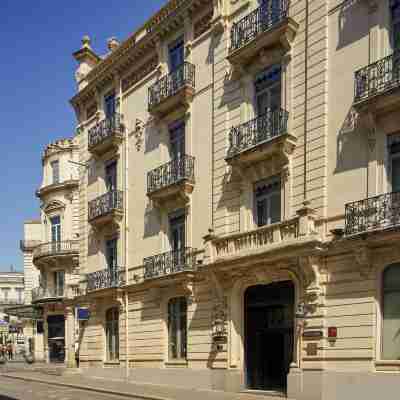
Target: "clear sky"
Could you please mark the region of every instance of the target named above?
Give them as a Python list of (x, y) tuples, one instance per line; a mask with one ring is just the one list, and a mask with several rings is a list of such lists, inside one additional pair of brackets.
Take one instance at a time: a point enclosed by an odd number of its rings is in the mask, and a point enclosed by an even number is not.
[(0, 32), (1, 36), (0, 55), (0, 145), (1, 149), (0, 166), (2, 177), (2, 189), (0, 197), (0, 270), (8, 269), (11, 263), (18, 269), (23, 269), (22, 256), (18, 246), (23, 234), (23, 220), (37, 218), (39, 214), (39, 203), (34, 194), (41, 181), (41, 152), (46, 144), (58, 138), (69, 137), (74, 133), (75, 117), (69, 102), (75, 91), (74, 73), (77, 65), (71, 54), (80, 48), (81, 39), (86, 33), (91, 37), (93, 49), (99, 54), (107, 53), (106, 40), (114, 35), (120, 40), (124, 39), (167, 1), (163, 0), (70, 0), (66, 1), (50, 0), (0, 0)]

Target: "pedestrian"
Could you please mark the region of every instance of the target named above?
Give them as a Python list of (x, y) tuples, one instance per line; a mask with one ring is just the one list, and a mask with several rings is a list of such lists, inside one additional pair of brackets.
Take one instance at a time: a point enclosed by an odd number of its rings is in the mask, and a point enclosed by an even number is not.
[(13, 351), (11, 342), (10, 341), (7, 345), (7, 347), (8, 359), (11, 360), (13, 359)]
[(6, 357), (6, 346), (5, 344), (1, 344), (0, 347), (1, 358), (2, 357), (4, 360)]

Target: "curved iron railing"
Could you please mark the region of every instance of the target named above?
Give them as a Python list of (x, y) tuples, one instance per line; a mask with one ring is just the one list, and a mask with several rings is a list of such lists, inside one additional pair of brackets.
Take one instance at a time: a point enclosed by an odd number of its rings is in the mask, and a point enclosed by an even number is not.
[(353, 235), (396, 226), (400, 226), (400, 192), (393, 192), (377, 196), (346, 204), (345, 209), (345, 235)]
[(195, 86), (195, 66), (188, 62), (184, 62), (183, 64), (169, 74), (164, 76), (155, 82), (148, 90), (148, 109), (151, 110), (155, 106), (162, 102), (165, 99), (175, 94), (182, 88), (186, 85), (188, 85), (194, 88)]
[(79, 249), (79, 242), (75, 240), (69, 240), (65, 241), (57, 241), (41, 244), (36, 247), (33, 252), (33, 259), (45, 256), (49, 256), (70, 253), (78, 253)]
[(231, 41), (230, 52), (234, 51), (242, 47), (255, 38), (261, 33), (266, 31), (272, 28), (283, 20), (288, 17), (288, 12), (290, 4), (290, 0), (280, 0), (278, 1), (272, 1), (261, 6), (244, 17), (232, 25), (231, 32)]
[(242, 152), (286, 133), (289, 113), (282, 109), (274, 111), (270, 111), (243, 124), (231, 128), (229, 135), (229, 145), (227, 157), (232, 157)]
[(158, 190), (179, 182), (183, 180), (187, 180), (193, 183), (195, 179), (194, 174), (194, 170), (195, 158), (187, 155), (183, 155), (151, 171), (147, 175), (147, 193), (151, 193)]
[(189, 247), (184, 247), (184, 248), (163, 253), (148, 257), (143, 259), (144, 271), (144, 279), (150, 279), (173, 274), (185, 271), (194, 271), (196, 264), (196, 250)]
[(32, 291), (32, 301), (34, 302), (40, 300), (50, 299), (57, 298), (61, 298), (65, 296), (65, 288), (50, 288), (39, 286), (40, 287), (33, 288)]
[(121, 114), (115, 113), (112, 117), (106, 118), (100, 121), (93, 127), (88, 131), (88, 146), (89, 150), (90, 150), (108, 138), (114, 135), (124, 133), (123, 117)]
[(88, 220), (91, 221), (97, 218), (105, 215), (109, 213), (114, 210), (118, 210), (123, 211), (123, 192), (118, 190), (108, 192), (103, 195), (96, 198), (88, 203)]
[(362, 101), (400, 85), (400, 51), (395, 51), (394, 53), (355, 72), (355, 87), (354, 102)]
[(101, 289), (112, 288), (117, 288), (125, 284), (124, 273), (123, 268), (119, 267), (113, 268), (108, 268), (98, 271), (86, 274), (87, 283), (86, 290), (88, 292)]

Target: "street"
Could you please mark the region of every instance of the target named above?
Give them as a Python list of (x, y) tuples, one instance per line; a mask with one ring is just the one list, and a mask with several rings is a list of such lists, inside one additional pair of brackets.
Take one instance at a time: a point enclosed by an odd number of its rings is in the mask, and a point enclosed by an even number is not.
[(38, 383), (32, 382), (25, 382), (21, 380), (0, 377), (0, 400), (79, 400), (83, 399), (88, 400), (116, 400), (127, 399), (125, 397), (103, 394), (88, 391)]

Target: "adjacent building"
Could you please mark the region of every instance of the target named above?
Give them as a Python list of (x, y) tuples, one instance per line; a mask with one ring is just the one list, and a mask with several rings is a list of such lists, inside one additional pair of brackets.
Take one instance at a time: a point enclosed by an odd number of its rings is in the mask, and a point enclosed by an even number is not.
[[(398, 52), (400, 2), (395, 0), (370, 1), (306, 0), (177, 0), (169, 2), (122, 43), (110, 38), (108, 55), (101, 57), (92, 49), (89, 37), (83, 39), (81, 49), (75, 52), (78, 93), (70, 100), (78, 120), (75, 138), (49, 148), (44, 154), (45, 180), (38, 194), (42, 202), (41, 244), (33, 254), (33, 263), (40, 269), (42, 285), (34, 301), (44, 307), (46, 345), (50, 348), (52, 316), (65, 316), (64, 334), (69, 366), (73, 366), (73, 346), (76, 341), (82, 373), (128, 378), (140, 382), (168, 384), (229, 391), (260, 391), (299, 399), (376, 398), (383, 391), (389, 396), (397, 390), (400, 342), (397, 333), (400, 326), (400, 253), (399, 240), (400, 208), (399, 129), (396, 117), (400, 102)], [(89, 321), (77, 322), (77, 308), (89, 309)], [(56, 174), (66, 174), (60, 182), (53, 182)]]

